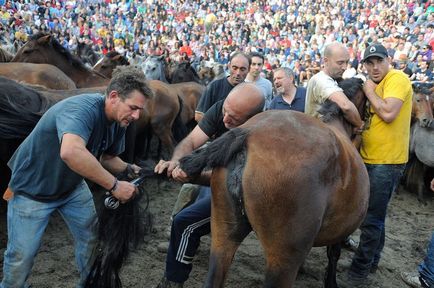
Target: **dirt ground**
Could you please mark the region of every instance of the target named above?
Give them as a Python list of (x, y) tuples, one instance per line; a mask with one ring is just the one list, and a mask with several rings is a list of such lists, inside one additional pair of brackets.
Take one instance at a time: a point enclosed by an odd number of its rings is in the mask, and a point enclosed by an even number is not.
[[(434, 228), (434, 201), (430, 200), (425, 204), (421, 204), (414, 195), (400, 189), (393, 197), (389, 210), (387, 221), (386, 244), (379, 269), (376, 274), (371, 274), (372, 284), (368, 287), (382, 287), (387, 288), (406, 287), (400, 279), (399, 272), (415, 270), (419, 262), (423, 259), (429, 238)], [(169, 222), (170, 214), (180, 186), (176, 183), (154, 179), (150, 179), (144, 184), (150, 195), (150, 208), (154, 217), (154, 231), (146, 237), (144, 243), (136, 250), (132, 254), (123, 268), (121, 276), (124, 287), (154, 287), (163, 275), (165, 264), (165, 254), (157, 252), (157, 245), (161, 242), (166, 240), (165, 231)], [(72, 239), (61, 217), (57, 214), (52, 218), (43, 238), (43, 243), (34, 265), (29, 281), (33, 288), (56, 287), (74, 287), (78, 277), (75, 266), (73, 252)], [(237, 252), (226, 283), (226, 287), (250, 288), (255, 287), (261, 287), (263, 279), (265, 261), (262, 255), (262, 250), (254, 234), (252, 232)], [(303, 270), (299, 273), (295, 287), (299, 288), (322, 287), (322, 280), (326, 264), (326, 258), (325, 247), (320, 248), (313, 248), (306, 261)], [(210, 237), (206, 236), (203, 240), (198, 253), (195, 259), (192, 274), (183, 287), (201, 287), (207, 273)], [(353, 253), (344, 250), (338, 264), (338, 282), (341, 287), (348, 287), (345, 282), (347, 270)], [(4, 205), (0, 212), (0, 278), (2, 274), (3, 256), (6, 244), (6, 225)]]

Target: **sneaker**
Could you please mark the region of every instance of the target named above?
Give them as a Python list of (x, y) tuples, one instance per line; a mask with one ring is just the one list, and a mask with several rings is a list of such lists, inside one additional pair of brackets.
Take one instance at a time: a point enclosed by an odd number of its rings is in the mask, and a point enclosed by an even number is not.
[(350, 251), (356, 252), (358, 248), (359, 243), (355, 240), (349, 236), (343, 240), (341, 245), (342, 247), (343, 248)]
[(409, 286), (415, 288), (422, 288), (422, 285), (419, 279), (419, 273), (415, 272), (411, 273), (407, 272), (401, 272), (400, 277), (401, 275), (402, 280)]
[(160, 282), (155, 288), (183, 288), (183, 283), (179, 283), (170, 281), (165, 277), (163, 277)]

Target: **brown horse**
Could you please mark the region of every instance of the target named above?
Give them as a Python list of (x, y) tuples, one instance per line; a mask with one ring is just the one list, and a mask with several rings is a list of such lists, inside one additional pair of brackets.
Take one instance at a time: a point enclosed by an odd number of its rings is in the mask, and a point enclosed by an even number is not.
[(41, 63), (50, 64), (56, 66), (75, 82), (77, 88), (84, 88), (89, 87), (104, 86), (109, 83), (109, 78), (87, 68), (80, 59), (70, 53), (70, 51), (65, 48), (51, 35), (42, 33), (38, 33), (30, 38), (18, 51), (14, 58), (13, 57), (12, 62), (18, 62)]
[(76, 89), (75, 82), (59, 69), (53, 65), (47, 64), (21, 63), (15, 62), (11, 62), (7, 63), (0, 63), (0, 75), (10, 79), (29, 84), (36, 85), (40, 85), (45, 87), (49, 89), (62, 90), (67, 90)]
[[(137, 122), (129, 128), (128, 135), (129, 142), (125, 144), (128, 156), (125, 156), (127, 161), (133, 161), (137, 154), (141, 157), (145, 154), (137, 144), (144, 147), (144, 141), (150, 138), (150, 133), (156, 135), (167, 149), (170, 154), (173, 150), (175, 140), (179, 141), (186, 134), (185, 129), (181, 123), (176, 119), (180, 118), (180, 105), (181, 101), (177, 91), (169, 88), (168, 84), (158, 81), (150, 81), (149, 85), (156, 96), (153, 101), (148, 102), (147, 114), (142, 113), (140, 118)], [(74, 56), (67, 50), (54, 38), (50, 35), (39, 33), (31, 38), (17, 53), (13, 61), (18, 61), (44, 63), (48, 63), (54, 65), (63, 71), (74, 81), (79, 88), (104, 86), (108, 85), (109, 79), (99, 74), (98, 72), (89, 70), (78, 58)], [(177, 134), (173, 135), (172, 130)]]
[(183, 100), (183, 104), (181, 115), (183, 123), (191, 130), (193, 129), (196, 124), (195, 117), (195, 113), (198, 102), (206, 87), (195, 82), (183, 82), (181, 83), (171, 84), (170, 87), (175, 88), (178, 93)]
[[(367, 210), (369, 194), (369, 180), (365, 166), (358, 152), (350, 141), (352, 130), (334, 104), (326, 104), (321, 110), (325, 123), (299, 112), (271, 110), (258, 114), (239, 127), (231, 130), (200, 151), (181, 160), (181, 167), (189, 175), (197, 175), (206, 166), (213, 168), (211, 180), (212, 196), (211, 228), (212, 234), (212, 241), (208, 275), (204, 287), (223, 287), (228, 270), (237, 248), (246, 236), (253, 230), (264, 249), (266, 260), (266, 273), (264, 287), (293, 287), (299, 269), (312, 246), (328, 246), (329, 265), (325, 282), (326, 287), (337, 287), (335, 276), (337, 262), (340, 252), (340, 242), (354, 231), (362, 221)], [(343, 90), (348, 92), (361, 113), (364, 109), (365, 98), (358, 78), (342, 81)]]
[(108, 78), (112, 78), (112, 73), (115, 68), (120, 65), (129, 65), (128, 59), (124, 56), (115, 51), (110, 51), (94, 65), (93, 70), (104, 76)]

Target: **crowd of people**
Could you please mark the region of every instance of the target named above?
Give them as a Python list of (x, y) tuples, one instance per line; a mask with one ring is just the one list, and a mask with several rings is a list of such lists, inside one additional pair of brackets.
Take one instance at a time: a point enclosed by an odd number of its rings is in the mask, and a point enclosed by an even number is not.
[[(246, 1), (156, 1), (44, 1), (1, 1), (1, 30), (3, 41), (26, 41), (28, 37), (40, 31), (53, 33), (62, 45), (73, 52), (81, 42), (92, 46), (97, 53), (104, 54), (114, 50), (128, 57), (135, 55), (159, 55), (192, 61), (208, 61), (227, 65), (228, 75), (211, 83), (202, 96), (197, 109), (196, 119), (201, 120), (191, 133), (177, 146), (170, 161), (161, 161), (154, 169), (184, 183), (190, 179), (179, 166), (179, 159), (205, 144), (210, 139), (240, 125), (264, 109), (285, 109), (296, 110), (318, 118), (317, 107), (327, 99), (337, 104), (356, 133), (362, 134), (361, 154), (370, 178), (370, 199), (368, 213), (361, 227), (360, 241), (347, 277), (355, 286), (366, 287), (369, 275), (376, 272), (384, 244), (385, 220), (388, 203), (408, 160), (412, 90), (410, 81), (431, 82), (433, 78), (432, 48), (434, 44), (434, 1), (320, 1), (313, 3), (302, 0)], [(129, 165), (117, 158), (125, 126), (138, 118), (138, 112), (153, 92), (138, 89), (144, 79), (140, 71), (127, 71), (125, 75), (113, 78), (106, 96), (97, 98), (107, 117), (119, 125), (119, 137), (107, 151), (92, 150), (90, 155), (82, 140), (90, 137), (89, 131), (75, 128), (67, 131), (57, 127), (50, 137), (61, 138), (60, 154), (53, 156), (74, 182), (68, 192), (55, 187), (49, 192), (42, 189), (47, 177), (30, 185), (28, 178), (36, 172), (21, 159), (23, 151), (40, 146), (36, 137), (40, 131), (36, 128), (9, 162), (13, 175), (9, 188), (14, 191), (9, 201), (8, 223), (9, 237), (4, 263), (4, 277), (0, 287), (10, 287), (19, 279), (20, 285), (26, 281), (39, 238), (16, 243), (15, 235), (20, 235), (35, 219), (30, 219), (26, 226), (14, 227), (11, 223), (21, 220), (18, 212), (24, 205), (51, 209), (42, 216), (46, 220), (52, 211), (65, 204), (74, 205), (78, 194), (90, 195), (83, 178), (92, 179), (124, 202), (135, 192), (125, 183), (113, 178), (108, 171), (120, 172)], [(188, 278), (200, 237), (210, 232), (210, 189), (202, 187), (199, 200), (173, 217), (165, 274), (158, 287), (181, 287)], [(370, 103), (369, 119), (362, 119), (336, 82), (342, 77), (351, 77), (360, 73), (369, 76), (362, 88)], [(432, 241), (430, 251), (415, 287), (433, 287), (432, 271)], [(82, 230), (91, 233), (95, 216), (94, 207), (88, 204), (87, 218), (70, 229), (76, 234)], [(84, 255), (77, 255), (82, 283), (87, 273), (88, 249), (93, 243), (78, 243)], [(83, 152), (82, 158), (99, 172), (96, 177), (72, 158), (69, 149)], [(69, 101), (48, 111), (37, 127), (52, 125), (53, 112), (76, 104)], [(274, 71), (273, 80), (276, 95), (272, 96), (272, 84), (260, 74), (265, 71)], [(14, 264), (20, 261), (17, 250), (26, 256), (23, 266)], [(130, 83), (121, 77), (135, 75), (137, 83)], [(94, 161), (101, 155), (109, 154), (102, 165)], [(33, 231), (41, 237), (45, 221)], [(204, 175), (205, 181), (209, 180), (209, 173)], [(40, 162), (49, 165), (46, 158)], [(69, 128), (70, 122), (61, 124)]]
[(361, 69), (360, 61), (366, 47), (375, 41), (384, 44), (396, 67), (409, 73), (417, 81), (432, 81), (432, 53), (434, 42), (434, 0), (366, 1), (336, 1), (332, 0), (313, 2), (304, 0), (238, 1), (200, 1), (124, 0), (120, 1), (100, 0), (80, 1), (70, 0), (44, 1), (32, 0), (8, 1), (2, 0), (0, 14), (2, 38), (24, 42), (30, 36), (40, 31), (50, 32), (57, 36), (63, 46), (73, 51), (77, 49), (78, 43), (85, 43), (92, 46), (97, 53), (104, 54), (113, 50), (132, 58), (133, 54), (148, 55), (165, 55), (174, 59), (184, 59), (216, 62), (227, 65), (231, 53), (235, 51), (249, 52), (259, 52), (265, 55), (264, 69), (269, 71), (279, 67), (287, 67), (293, 70), (296, 84), (305, 85), (312, 75), (319, 71), (323, 64), (321, 58), (325, 45), (335, 41), (342, 42), (349, 49), (351, 57), (346, 76), (357, 74)]

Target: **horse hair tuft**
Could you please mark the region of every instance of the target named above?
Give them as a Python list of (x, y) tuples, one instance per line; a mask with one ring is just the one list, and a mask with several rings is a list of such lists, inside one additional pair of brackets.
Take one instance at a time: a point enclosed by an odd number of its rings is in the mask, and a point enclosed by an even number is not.
[(235, 128), (230, 130), (204, 148), (195, 151), (191, 154), (182, 158), (180, 162), (181, 167), (188, 175), (195, 176), (199, 175), (205, 167), (210, 167), (210, 168), (226, 166), (234, 157), (238, 153), (244, 148), (249, 131), (241, 128)]

